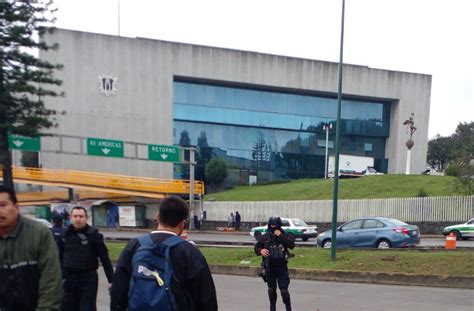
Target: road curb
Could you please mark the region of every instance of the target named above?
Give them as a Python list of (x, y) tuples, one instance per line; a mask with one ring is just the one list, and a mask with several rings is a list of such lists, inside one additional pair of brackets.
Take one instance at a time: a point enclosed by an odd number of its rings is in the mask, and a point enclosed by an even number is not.
[[(289, 268), (290, 278), (317, 281), (347, 282), (377, 284), (395, 285), (436, 287), (474, 289), (474, 277), (461, 277), (429, 275), (394, 273), (360, 272), (349, 271), (329, 270), (297, 269)], [(256, 276), (257, 267), (243, 266), (209, 265), (212, 273), (217, 274), (248, 276)]]

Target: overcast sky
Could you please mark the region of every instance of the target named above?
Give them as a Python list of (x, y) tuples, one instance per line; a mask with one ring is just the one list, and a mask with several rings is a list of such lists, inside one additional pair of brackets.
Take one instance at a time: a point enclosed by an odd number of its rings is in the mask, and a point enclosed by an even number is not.
[[(118, 35), (120, 18), (120, 36), (142, 37), (298, 57), (338, 62), (339, 58), (341, 0), (283, 1), (277, 0), (116, 0), (53, 0), (58, 9), (56, 27), (99, 33)], [(378, 68), (429, 74), (433, 76), (432, 83), (429, 138), (439, 134), (446, 136), (453, 133), (458, 123), (474, 121), (474, 0), (346, 0), (344, 62)]]

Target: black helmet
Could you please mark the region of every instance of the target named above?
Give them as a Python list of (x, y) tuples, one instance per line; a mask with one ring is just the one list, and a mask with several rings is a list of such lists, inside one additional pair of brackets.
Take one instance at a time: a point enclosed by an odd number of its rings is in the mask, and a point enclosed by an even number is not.
[(63, 220), (63, 216), (57, 213), (53, 213), (52, 216), (52, 220), (54, 224), (61, 224)]
[[(279, 228), (281, 229), (282, 223), (281, 218), (278, 216), (273, 216), (269, 218), (268, 223), (268, 229), (269, 231), (273, 231), (274, 229)], [(276, 228), (272, 228), (272, 225), (276, 226)]]

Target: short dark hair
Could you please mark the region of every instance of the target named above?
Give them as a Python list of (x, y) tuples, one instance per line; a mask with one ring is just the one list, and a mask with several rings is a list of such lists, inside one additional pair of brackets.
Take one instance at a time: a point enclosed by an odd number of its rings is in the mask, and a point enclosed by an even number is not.
[(13, 203), (14, 204), (18, 203), (17, 197), (15, 191), (12, 189), (8, 187), (4, 186), (0, 186), (0, 193), (8, 193), (10, 199)]
[(178, 226), (178, 224), (184, 220), (188, 219), (189, 215), (189, 208), (187, 203), (182, 199), (178, 197), (174, 196), (169, 196), (162, 201), (159, 207), (159, 214), (160, 222), (167, 226), (174, 227)]
[(74, 210), (80, 210), (84, 211), (86, 217), (88, 217), (88, 215), (87, 211), (84, 207), (80, 206), (74, 206), (71, 210), (71, 216)]

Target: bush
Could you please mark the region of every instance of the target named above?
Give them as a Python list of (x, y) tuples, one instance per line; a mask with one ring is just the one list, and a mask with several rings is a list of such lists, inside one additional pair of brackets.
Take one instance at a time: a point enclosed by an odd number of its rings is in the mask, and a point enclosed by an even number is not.
[(416, 196), (419, 197), (427, 197), (429, 196), (427, 192), (424, 188), (420, 188)]
[(452, 176), (456, 177), (460, 176), (461, 172), (461, 167), (457, 164), (448, 164), (450, 165), (446, 168), (445, 173), (446, 176)]

